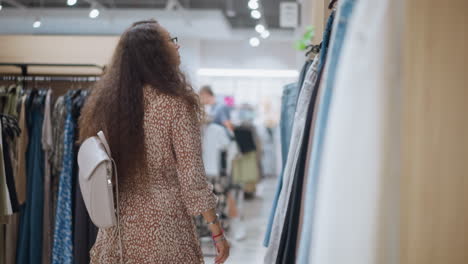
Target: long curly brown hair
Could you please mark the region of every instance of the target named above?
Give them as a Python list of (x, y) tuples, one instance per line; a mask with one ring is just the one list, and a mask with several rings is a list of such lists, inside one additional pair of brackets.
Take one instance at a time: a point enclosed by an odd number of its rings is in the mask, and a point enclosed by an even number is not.
[(172, 45), (169, 33), (154, 20), (135, 22), (131, 27), (124, 32), (120, 39), (113, 56), (111, 63), (100, 81), (95, 84), (88, 99), (83, 108), (79, 122), (79, 141), (81, 142), (90, 137), (94, 136), (101, 130), (105, 133), (111, 149), (113, 157), (117, 163), (119, 174), (133, 172), (146, 166), (146, 154), (144, 141), (145, 135), (143, 127), (144, 117), (144, 108), (143, 87), (148, 86), (162, 93), (183, 98), (190, 105), (197, 116), (201, 117), (201, 108), (198, 96), (179, 68), (179, 59), (176, 47)]

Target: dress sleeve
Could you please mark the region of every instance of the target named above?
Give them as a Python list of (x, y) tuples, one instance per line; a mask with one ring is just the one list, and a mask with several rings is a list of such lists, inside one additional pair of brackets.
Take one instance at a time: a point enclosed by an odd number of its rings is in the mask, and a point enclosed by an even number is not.
[(206, 177), (202, 158), (201, 143), (201, 134), (200, 127), (197, 121), (196, 117), (185, 103), (179, 103), (176, 108), (175, 117), (172, 124), (172, 139), (176, 160), (178, 178), (182, 193), (183, 201), (189, 214), (194, 215), (198, 215), (216, 207), (217, 199), (213, 192), (213, 186), (209, 184)]

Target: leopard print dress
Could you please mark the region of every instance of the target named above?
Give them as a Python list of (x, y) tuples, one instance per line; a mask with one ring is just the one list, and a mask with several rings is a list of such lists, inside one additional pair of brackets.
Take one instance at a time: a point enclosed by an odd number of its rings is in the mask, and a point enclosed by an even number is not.
[[(132, 177), (122, 177), (119, 185), (120, 193), (120, 223), (123, 245), (123, 259), (125, 264), (141, 264), (148, 263), (175, 264), (204, 263), (193, 217), (216, 207), (216, 197), (213, 193), (211, 184), (207, 182), (202, 161), (200, 128), (196, 119), (182, 99), (158, 93), (153, 89), (144, 87), (145, 111), (144, 123), (145, 135), (145, 143), (147, 154), (147, 169), (144, 175), (132, 175)], [(92, 264), (115, 264), (120, 263), (120, 259), (118, 237), (116, 228), (99, 229), (96, 242), (90, 252)]]

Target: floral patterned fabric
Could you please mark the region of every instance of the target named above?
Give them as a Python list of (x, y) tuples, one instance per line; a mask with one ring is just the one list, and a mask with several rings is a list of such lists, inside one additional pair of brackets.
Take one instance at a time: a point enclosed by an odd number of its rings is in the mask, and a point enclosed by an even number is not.
[(75, 125), (72, 114), (72, 101), (70, 96), (68, 93), (65, 99), (66, 110), (67, 112), (64, 133), (63, 163), (59, 181), (59, 185), (57, 202), (55, 228), (52, 255), (52, 264), (73, 264), (73, 251), (72, 206), (72, 181), (74, 158), (74, 151), (73, 153), (74, 143)]
[[(120, 216), (120, 224), (123, 246), (123, 261), (127, 264), (143, 264), (147, 263), (156, 264), (185, 264), (204, 263), (203, 257), (198, 239), (193, 217), (216, 207), (216, 197), (213, 192), (212, 187), (207, 181), (202, 160), (200, 126), (188, 106), (179, 98), (158, 93), (154, 88), (146, 87), (144, 91), (145, 110), (144, 123), (147, 165), (144, 173), (128, 175), (119, 174)], [(91, 252), (91, 264), (111, 264), (120, 263), (118, 236), (115, 228), (99, 229), (97, 240)]]

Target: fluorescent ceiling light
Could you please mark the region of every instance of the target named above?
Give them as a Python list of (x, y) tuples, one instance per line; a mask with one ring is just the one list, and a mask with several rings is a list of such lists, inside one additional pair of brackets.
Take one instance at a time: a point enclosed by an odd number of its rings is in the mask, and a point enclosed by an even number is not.
[(100, 13), (98, 9), (96, 8), (94, 8), (90, 11), (89, 16), (89, 17), (93, 19), (98, 17)]
[(299, 72), (295, 70), (276, 70), (254, 69), (237, 69), (207, 68), (203, 68), (198, 70), (198, 76), (223, 77), (257, 77), (280, 78), (295, 78), (299, 76)]
[(259, 33), (261, 33), (265, 31), (265, 26), (261, 25), (263, 24), (258, 24), (257, 26), (256, 24), (255, 30)]
[(72, 6), (76, 4), (77, 2), (77, 0), (67, 0), (67, 4), (68, 6)]
[(39, 28), (41, 25), (41, 21), (38, 19), (36, 19), (33, 24), (33, 28)]
[(250, 38), (249, 42), (252, 47), (258, 47), (260, 45), (260, 41), (257, 37), (254, 37)]
[(255, 0), (250, 0), (248, 3), (248, 7), (253, 10), (258, 9), (259, 7), (259, 5), (257, 1)]
[(267, 30), (263, 30), (265, 31), (261, 32), (261, 37), (265, 39), (269, 37), (270, 36), (270, 32)]
[(260, 19), (261, 17), (261, 15), (260, 11), (256, 10), (252, 10), (251, 12), (251, 16), (255, 19)]

